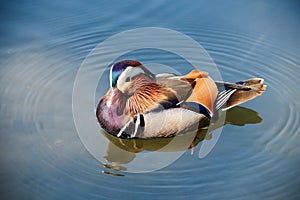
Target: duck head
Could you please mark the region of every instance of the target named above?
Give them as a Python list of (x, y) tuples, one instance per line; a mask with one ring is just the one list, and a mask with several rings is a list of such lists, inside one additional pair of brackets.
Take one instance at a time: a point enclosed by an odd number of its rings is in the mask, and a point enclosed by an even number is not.
[[(155, 77), (156, 76), (147, 69), (139, 62), (134, 60), (122, 60), (112, 65), (111, 69), (110, 70), (110, 86), (112, 90), (117, 89), (124, 95), (129, 96), (133, 94), (137, 86), (138, 88), (139, 86), (140, 85), (134, 83), (135, 79), (143, 77), (144, 80), (153, 81), (154, 81)], [(138, 82), (143, 83), (143, 80)]]

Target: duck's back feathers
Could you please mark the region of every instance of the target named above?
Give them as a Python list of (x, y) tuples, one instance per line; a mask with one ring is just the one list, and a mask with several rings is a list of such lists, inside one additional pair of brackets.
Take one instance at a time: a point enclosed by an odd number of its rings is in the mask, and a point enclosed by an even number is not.
[[(214, 104), (217, 97), (218, 91), (217, 87), (214, 81), (209, 77), (207, 72), (203, 72), (198, 70), (192, 70), (190, 73), (184, 76), (180, 76), (171, 74), (161, 74), (157, 76), (157, 83), (174, 91), (177, 97), (180, 104), (184, 107), (197, 112), (204, 113), (201, 111), (205, 110), (205, 115), (213, 116), (214, 110)], [(194, 108), (197, 103), (197, 109)], [(201, 109), (198, 108), (200, 105)]]
[(158, 84), (164, 87), (164, 88), (168, 88), (173, 91), (173, 92), (176, 96), (179, 102), (186, 100), (190, 93), (192, 89), (192, 85), (188, 82), (186, 80), (182, 80), (182, 76), (180, 76), (173, 74), (160, 74), (156, 76), (156, 80), (157, 84)]

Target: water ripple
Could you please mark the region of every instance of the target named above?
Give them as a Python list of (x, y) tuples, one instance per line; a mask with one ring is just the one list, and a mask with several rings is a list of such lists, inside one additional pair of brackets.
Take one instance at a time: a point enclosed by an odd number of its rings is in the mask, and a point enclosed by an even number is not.
[[(243, 127), (237, 131), (235, 127), (225, 128), (221, 138), (222, 144), (214, 150), (220, 153), (220, 149), (230, 146), (234, 146), (242, 148), (244, 144), (253, 144), (253, 148), (246, 149), (238, 154), (227, 156), (230, 160), (229, 164), (225, 165), (221, 155), (211, 154), (208, 158), (201, 160), (187, 152), (184, 156), (170, 166), (160, 171), (154, 172), (148, 176), (144, 174), (136, 175), (116, 171), (112, 168), (106, 169), (88, 154), (80, 142), (73, 124), (72, 112), (70, 104), (73, 84), (77, 69), (85, 57), (97, 44), (116, 32), (102, 32), (91, 29), (87, 32), (71, 30), (64, 35), (64, 41), (56, 40), (59, 45), (47, 46), (39, 54), (30, 53), (12, 56), (5, 64), (11, 68), (2, 69), (0, 91), (3, 96), (2, 100), (1, 111), (8, 118), (12, 118), (12, 122), (19, 131), (12, 133), (18, 135), (22, 148), (29, 148), (29, 154), (35, 158), (27, 162), (30, 167), (34, 165), (30, 163), (40, 162), (37, 166), (53, 171), (78, 183), (90, 185), (106, 193), (121, 192), (138, 192), (142, 194), (150, 194), (154, 189), (160, 191), (164, 189), (175, 191), (184, 186), (177, 183), (182, 182), (195, 185), (203, 189), (208, 182), (220, 187), (224, 182), (225, 178), (232, 177), (236, 180), (245, 181), (242, 177), (254, 176), (257, 170), (261, 170), (261, 173), (255, 176), (263, 189), (270, 189), (270, 196), (277, 191), (281, 192), (288, 186), (276, 185), (270, 180), (264, 180), (260, 177), (278, 170), (281, 166), (276, 166), (278, 159), (285, 157), (298, 155), (300, 151), (298, 145), (300, 131), (299, 124), (299, 104), (300, 84), (298, 75), (300, 61), (299, 56), (284, 50), (268, 39), (266, 35), (249, 36), (238, 33), (211, 29), (207, 27), (200, 32), (190, 29), (185, 32), (206, 48), (217, 64), (223, 76), (223, 80), (234, 81), (242, 80), (256, 76), (264, 78), (268, 88), (264, 95), (252, 102), (245, 104), (260, 113), (264, 121), (256, 127)], [(124, 187), (124, 180), (118, 181), (112, 180), (110, 175), (127, 177), (127, 181), (143, 180), (145, 185), (134, 185), (134, 188)], [(44, 180), (38, 180), (34, 184), (38, 183), (42, 189), (45, 184), (51, 190), (59, 180), (52, 180), (53, 184), (42, 183)], [(193, 178), (194, 174), (205, 174), (198, 183)], [(281, 154), (279, 158), (265, 159), (265, 155)], [(216, 181), (215, 176), (224, 176), (224, 180)], [(149, 60), (153, 59), (152, 55), (143, 55)], [(24, 178), (29, 172), (19, 172)], [(221, 190), (231, 189), (228, 185)], [(238, 134), (239, 130), (248, 134)], [(215, 174), (208, 173), (212, 171), (221, 173)], [(223, 168), (229, 165), (234, 168)], [(290, 180), (290, 185), (296, 181)], [(233, 130), (237, 132), (233, 133), (228, 133)], [(256, 147), (262, 151), (257, 152)], [(92, 69), (97, 71), (97, 66)], [(195, 150), (200, 150), (198, 145)], [(105, 174), (100, 174), (103, 169)], [(178, 67), (177, 70), (185, 70)], [(176, 179), (172, 178), (176, 173)], [(287, 174), (289, 178), (293, 174)], [(13, 110), (8, 110), (8, 106)], [(246, 180), (245, 185), (249, 184)], [(188, 186), (184, 189), (189, 190)]]

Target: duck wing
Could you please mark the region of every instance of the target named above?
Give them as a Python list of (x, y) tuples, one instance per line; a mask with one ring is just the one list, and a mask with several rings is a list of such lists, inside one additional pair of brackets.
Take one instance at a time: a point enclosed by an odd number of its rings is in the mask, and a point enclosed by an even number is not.
[(192, 70), (190, 73), (184, 76), (179, 76), (172, 74), (163, 74), (157, 75), (157, 83), (163, 86), (171, 89), (176, 95), (180, 104), (184, 107), (193, 111), (197, 110), (197, 111), (202, 113), (207, 111), (211, 117), (214, 111), (214, 106), (218, 93), (218, 89), (215, 83), (208, 75), (208, 73), (197, 70)]
[(178, 102), (181, 102), (186, 100), (190, 93), (193, 87), (190, 83), (183, 79), (183, 76), (179, 76), (175, 74), (160, 74), (156, 75), (156, 83), (169, 90), (172, 91), (178, 100)]

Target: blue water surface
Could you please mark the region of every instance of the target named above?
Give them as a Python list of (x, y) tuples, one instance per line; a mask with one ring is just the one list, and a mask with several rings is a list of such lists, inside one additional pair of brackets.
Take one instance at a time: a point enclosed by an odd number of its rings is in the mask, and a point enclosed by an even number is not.
[[(259, 0), (227, 1), (173, 1), (167, 0), (151, 1), (69, 1), (29, 0), (31, 1), (10, 1), (1, 4), (0, 55), (0, 103), (1, 199), (208, 199), (299, 199), (300, 169), (300, 131), (299, 127), (300, 117), (300, 75), (300, 5), (299, 1)], [(254, 77), (263, 77), (268, 88), (266, 92), (260, 97), (243, 105), (259, 115), (259, 122), (238, 126), (234, 124), (225, 125), (221, 136), (216, 146), (207, 157), (200, 159), (197, 153), (191, 154), (191, 150), (187, 150), (180, 158), (167, 167), (148, 173), (126, 173), (126, 163), (120, 171), (101, 163), (91, 155), (81, 142), (74, 124), (72, 109), (72, 92), (77, 71), (86, 57), (97, 45), (115, 34), (128, 30), (143, 27), (160, 27), (175, 30), (187, 35), (203, 46), (215, 62), (224, 80), (233, 82)], [(160, 51), (142, 50), (127, 55), (131, 58), (135, 58), (146, 63), (155, 62), (170, 66), (182, 73), (187, 72), (182, 58), (176, 58), (169, 54), (163, 55)], [(108, 80), (102, 79), (103, 85), (98, 85), (97, 95), (105, 93), (108, 88)], [(94, 70), (107, 67), (96, 62)], [(197, 145), (193, 152), (198, 152), (201, 145)]]

